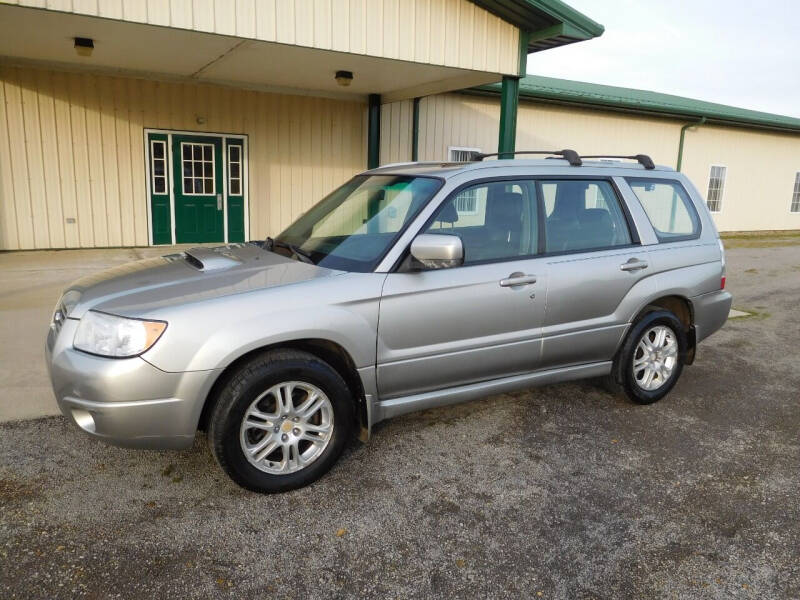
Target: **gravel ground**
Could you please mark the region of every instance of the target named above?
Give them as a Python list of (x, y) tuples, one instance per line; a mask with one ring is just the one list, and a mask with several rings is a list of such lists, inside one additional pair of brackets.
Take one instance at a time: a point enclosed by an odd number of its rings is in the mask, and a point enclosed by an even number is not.
[(797, 312), (800, 295), (800, 246), (733, 249), (729, 254), (729, 282), (737, 306), (756, 315), (732, 321), (701, 346), (697, 360), (667, 399), (649, 407), (635, 406), (590, 383), (551, 386), (399, 418), (380, 425), (369, 444), (352, 446), (331, 473), (309, 489), (277, 496), (260, 496), (238, 489), (218, 470), (201, 436), (190, 452), (162, 453), (116, 449), (91, 441), (58, 417), (0, 425), (0, 598), (168, 598), (287, 597), (674, 598), (800, 598), (800, 480), (798, 338)]

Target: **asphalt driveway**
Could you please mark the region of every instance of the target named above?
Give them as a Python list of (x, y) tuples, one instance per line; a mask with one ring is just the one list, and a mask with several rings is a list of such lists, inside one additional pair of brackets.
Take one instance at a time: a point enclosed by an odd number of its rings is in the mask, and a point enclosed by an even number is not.
[(737, 306), (755, 315), (731, 321), (701, 347), (696, 361), (666, 400), (648, 407), (635, 406), (590, 383), (551, 386), (397, 418), (378, 427), (370, 444), (351, 447), (330, 474), (308, 489), (276, 496), (258, 496), (235, 487), (217, 468), (202, 438), (186, 453), (160, 453), (109, 448), (86, 438), (59, 417), (0, 425), (0, 598), (351, 597), (396, 598), (800, 598), (800, 380), (799, 359), (800, 246), (730, 250), (728, 282)]

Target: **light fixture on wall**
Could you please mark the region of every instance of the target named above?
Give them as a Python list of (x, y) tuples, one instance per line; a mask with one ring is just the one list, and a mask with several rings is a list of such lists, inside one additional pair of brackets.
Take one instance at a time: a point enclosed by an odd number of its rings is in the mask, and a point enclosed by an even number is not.
[(335, 73), (335, 79), (338, 85), (343, 87), (347, 87), (351, 85), (353, 78), (353, 73), (349, 71), (340, 70)]
[(84, 57), (88, 57), (92, 54), (94, 47), (94, 42), (92, 38), (78, 37), (74, 37), (74, 46), (76, 53), (80, 56)]

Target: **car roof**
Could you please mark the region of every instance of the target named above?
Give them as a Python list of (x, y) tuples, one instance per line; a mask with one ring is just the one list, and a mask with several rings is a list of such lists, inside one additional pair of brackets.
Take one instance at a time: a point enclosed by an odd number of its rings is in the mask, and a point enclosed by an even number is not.
[(566, 171), (573, 171), (578, 176), (583, 168), (593, 168), (612, 169), (621, 173), (641, 175), (655, 171), (662, 172), (676, 172), (670, 167), (656, 164), (655, 169), (647, 169), (637, 162), (614, 160), (583, 160), (582, 166), (572, 168), (566, 159), (547, 158), (549, 159), (493, 159), (481, 161), (463, 162), (413, 162), (388, 164), (365, 172), (369, 174), (395, 174), (444, 177), (448, 178), (461, 173), (500, 168), (518, 168), (535, 169), (537, 175), (545, 174), (549, 168), (555, 168), (554, 173), (562, 174)]

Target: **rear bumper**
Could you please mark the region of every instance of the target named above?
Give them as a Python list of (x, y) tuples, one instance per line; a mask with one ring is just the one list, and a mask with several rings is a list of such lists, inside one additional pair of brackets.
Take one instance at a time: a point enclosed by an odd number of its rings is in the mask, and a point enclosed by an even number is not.
[(732, 296), (728, 291), (720, 290), (691, 298), (692, 307), (694, 314), (694, 322), (696, 333), (696, 341), (699, 342), (706, 338), (718, 330), (724, 325), (728, 318), (732, 303)]
[(161, 371), (140, 357), (124, 359), (113, 359), (94, 356), (74, 350), (71, 345), (76, 322), (68, 319), (59, 333), (51, 330), (46, 347), (46, 361), (59, 409), (77, 426), (91, 436), (114, 445), (160, 449), (188, 447), (192, 444), (204, 401), (219, 371), (200, 371), (177, 373)]

